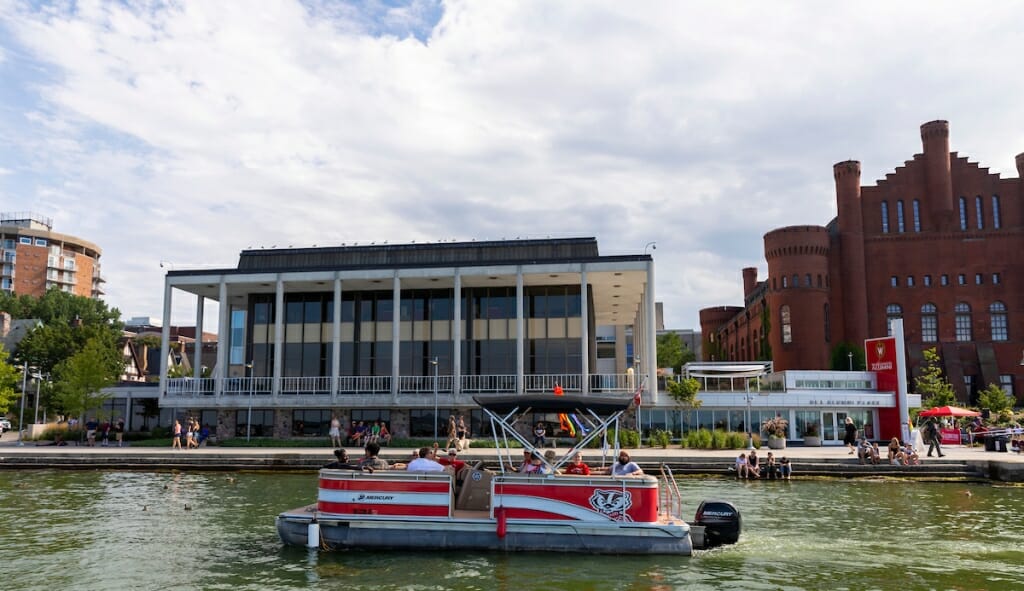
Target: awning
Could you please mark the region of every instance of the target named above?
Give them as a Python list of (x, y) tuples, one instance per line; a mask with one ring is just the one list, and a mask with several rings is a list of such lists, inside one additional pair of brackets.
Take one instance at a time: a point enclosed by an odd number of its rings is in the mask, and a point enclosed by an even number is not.
[(592, 411), (598, 415), (608, 415), (621, 410), (625, 410), (633, 401), (632, 395), (625, 395), (621, 397), (575, 396), (571, 395), (557, 396), (550, 394), (545, 396), (529, 395), (497, 396), (492, 397), (486, 396), (474, 397), (474, 401), (479, 405), (497, 414), (507, 414), (518, 408), (521, 413), (529, 409), (533, 412), (564, 413), (581, 412), (587, 410)]

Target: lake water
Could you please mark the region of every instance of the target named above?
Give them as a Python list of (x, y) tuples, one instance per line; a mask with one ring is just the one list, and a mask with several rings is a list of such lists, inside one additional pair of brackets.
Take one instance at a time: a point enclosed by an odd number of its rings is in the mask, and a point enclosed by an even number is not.
[(681, 483), (690, 516), (703, 498), (732, 500), (742, 511), (745, 529), (739, 544), (686, 557), (609, 557), (420, 551), (319, 553), (281, 545), (273, 521), (278, 512), (313, 502), (316, 483), (313, 474), (188, 473), (0, 471), (0, 589), (189, 589), (502, 590), (783, 589), (789, 590), (952, 589), (1024, 590), (1024, 487), (866, 480), (766, 482), (685, 479)]

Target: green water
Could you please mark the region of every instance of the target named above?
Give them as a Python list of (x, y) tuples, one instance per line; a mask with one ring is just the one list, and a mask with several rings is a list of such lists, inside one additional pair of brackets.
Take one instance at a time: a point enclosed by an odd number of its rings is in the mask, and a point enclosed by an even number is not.
[(431, 551), (319, 553), (280, 545), (273, 522), (277, 512), (311, 502), (316, 494), (314, 475), (187, 473), (0, 471), (0, 589), (343, 589), (347, 590), (522, 589), (689, 589), (868, 590), (872, 589), (1024, 589), (1024, 488), (943, 483), (854, 481), (737, 482), (728, 480), (683, 480), (690, 515), (702, 498), (733, 500), (744, 516), (744, 534), (738, 545), (685, 557), (604, 557), (533, 554), (444, 553)]

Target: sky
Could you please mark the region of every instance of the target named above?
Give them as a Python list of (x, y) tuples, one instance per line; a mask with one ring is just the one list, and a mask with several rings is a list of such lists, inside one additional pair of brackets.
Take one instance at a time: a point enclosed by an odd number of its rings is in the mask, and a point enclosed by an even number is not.
[[(1015, 177), (1014, 156), (1024, 151), (1023, 2), (871, 1), (845, 3), (714, 1), (365, 1), (28, 2), (0, 0), (0, 212), (30, 211), (53, 219), (56, 230), (100, 245), (107, 303), (128, 316), (162, 316), (164, 270), (237, 266), (239, 252), (246, 248), (587, 236), (597, 237), (602, 255), (653, 253), (656, 264), (656, 300), (663, 302), (667, 328), (698, 328), (700, 308), (742, 304), (742, 267), (757, 267), (765, 278), (763, 234), (787, 225), (826, 225), (836, 214), (832, 164), (849, 159), (862, 161), (862, 184), (870, 185), (921, 151), (920, 124), (937, 119), (950, 121), (952, 149), (1006, 177)], [(178, 297), (172, 321), (193, 324), (192, 309)]]

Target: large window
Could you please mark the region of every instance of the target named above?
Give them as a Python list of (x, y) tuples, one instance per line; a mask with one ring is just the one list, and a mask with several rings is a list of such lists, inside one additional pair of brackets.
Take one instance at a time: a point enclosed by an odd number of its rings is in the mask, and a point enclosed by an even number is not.
[(1000, 229), (1001, 225), (1001, 217), (999, 197), (998, 195), (992, 195), (992, 204), (993, 226), (994, 229)]
[(984, 229), (983, 205), (981, 196), (977, 196), (975, 201), (976, 213), (976, 224), (978, 229)]
[(1013, 386), (1013, 375), (1009, 374), (1003, 374), (999, 376), (1000, 383), (1000, 387), (1006, 394), (1009, 398), (1015, 402), (1015, 398)]
[(897, 225), (899, 233), (904, 233), (905, 229), (904, 204), (902, 200), (897, 201)]
[(886, 322), (887, 336), (892, 336), (892, 321), (896, 319), (901, 319), (903, 315), (901, 306), (897, 304), (888, 304), (886, 310)]
[(955, 316), (955, 332), (956, 340), (960, 342), (968, 342), (972, 340), (971, 315), (970, 306), (966, 303), (962, 302), (956, 304), (954, 308)]
[(998, 301), (993, 303), (989, 306), (990, 318), (990, 323), (991, 337), (993, 341), (1008, 341), (1008, 332), (1007, 309), (1004, 303)]
[(920, 205), (919, 200), (915, 199), (912, 204), (913, 212), (913, 217), (914, 231), (918, 233), (921, 232), (920, 209)]
[[(433, 437), (435, 433), (435, 416), (432, 409), (414, 409), (410, 411), (410, 437)], [(439, 409), (436, 418), (436, 432), (438, 437), (444, 437), (446, 432), (448, 419), (449, 415), (456, 414), (448, 409)]]
[(241, 365), (248, 362), (245, 358), (245, 339), (246, 311), (238, 309), (231, 311), (230, 346), (230, 364), (235, 365)]
[(299, 409), (293, 411), (292, 424), (291, 432), (293, 436), (321, 436), (326, 437), (329, 432), (331, 417), (331, 411), (324, 409)]
[[(255, 437), (269, 437), (273, 435), (274, 415), (274, 411), (269, 409), (252, 409), (251, 413), (252, 419), (250, 436)], [(247, 433), (246, 426), (249, 413), (247, 409), (243, 409), (236, 411), (236, 430), (235, 435), (239, 437), (245, 437)]]
[(882, 233), (888, 233), (889, 231), (888, 206), (887, 201), (881, 201), (881, 225)]
[(789, 305), (785, 305), (780, 308), (780, 312), (782, 331), (782, 339), (783, 343), (792, 343), (792, 334), (790, 310)]
[(936, 306), (930, 302), (921, 307), (921, 332), (922, 342), (937, 342), (937, 323), (938, 316)]
[(959, 197), (959, 207), (960, 229), (963, 230), (967, 230), (968, 221), (967, 212), (967, 201), (965, 197)]

